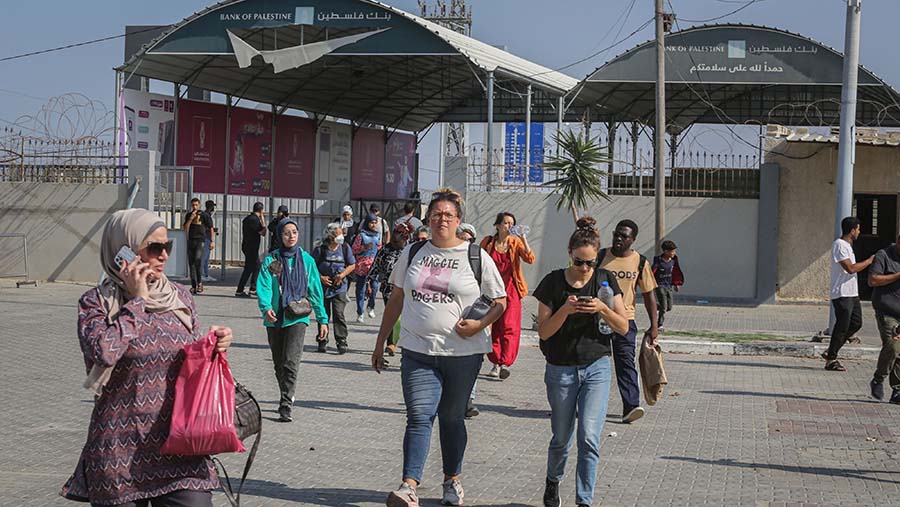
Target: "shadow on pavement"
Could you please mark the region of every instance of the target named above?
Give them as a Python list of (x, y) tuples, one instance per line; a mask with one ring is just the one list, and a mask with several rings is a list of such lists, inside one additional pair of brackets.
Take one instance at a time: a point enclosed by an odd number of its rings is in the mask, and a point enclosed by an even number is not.
[(523, 409), (510, 406), (491, 405), (479, 403), (476, 398), (475, 404), (481, 412), (492, 412), (511, 417), (520, 418), (549, 419), (550, 415), (550, 409)]
[[(754, 367), (797, 370), (822, 370), (821, 366), (798, 366), (784, 365), (762, 362), (729, 361), (715, 360), (683, 360), (671, 359), (672, 355), (666, 357), (666, 362), (673, 362), (687, 364), (697, 364), (716, 365), (729, 366)], [(817, 362), (822, 363), (822, 361)]]
[(782, 393), (771, 393), (747, 391), (721, 390), (715, 390), (713, 391), (698, 391), (702, 394), (709, 394), (729, 396), (740, 396), (765, 397), (787, 399), (796, 399), (827, 402), (845, 402), (868, 403), (879, 403), (874, 400), (856, 398), (834, 399), (823, 398), (805, 395)]
[(387, 495), (386, 492), (358, 489), (314, 488), (294, 488), (282, 483), (262, 480), (248, 479), (244, 485), (243, 494), (266, 498), (302, 503), (306, 505), (337, 506), (359, 506), (360, 504), (383, 503)]
[[(310, 409), (337, 412), (345, 412), (361, 410), (395, 414), (405, 414), (405, 408), (390, 408), (381, 406), (369, 405), (363, 405), (355, 403), (314, 400), (295, 400), (293, 406), (302, 409)], [(259, 400), (260, 405), (269, 404), (277, 405), (279, 401), (263, 400)]]
[(783, 472), (800, 473), (857, 479), (888, 484), (900, 484), (900, 481), (881, 479), (877, 477), (871, 477), (863, 474), (900, 474), (900, 471), (847, 469), (827, 467), (785, 465), (762, 463), (742, 462), (727, 458), (714, 460), (676, 456), (661, 456), (662, 459), (688, 462), (705, 465), (712, 465), (729, 466), (741, 468), (774, 470)]

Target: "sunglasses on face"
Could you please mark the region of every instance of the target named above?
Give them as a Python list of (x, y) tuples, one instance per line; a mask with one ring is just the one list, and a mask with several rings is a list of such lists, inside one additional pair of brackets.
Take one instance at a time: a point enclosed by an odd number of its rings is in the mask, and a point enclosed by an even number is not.
[(147, 245), (147, 251), (150, 256), (155, 257), (161, 256), (163, 251), (170, 255), (173, 248), (173, 240), (170, 240), (166, 242), (152, 242)]
[(598, 262), (596, 258), (592, 260), (584, 260), (576, 257), (572, 257), (573, 264), (578, 267), (585, 266), (585, 265), (592, 268), (596, 267)]

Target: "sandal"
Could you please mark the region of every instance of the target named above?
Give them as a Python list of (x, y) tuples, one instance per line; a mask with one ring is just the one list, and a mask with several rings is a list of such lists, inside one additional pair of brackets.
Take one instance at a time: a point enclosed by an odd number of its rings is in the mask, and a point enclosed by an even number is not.
[(199, 284), (197, 289), (196, 292), (198, 294), (202, 294), (204, 290), (203, 285), (201, 284)]
[(836, 360), (826, 363), (825, 369), (831, 371), (846, 372), (847, 370), (839, 361)]

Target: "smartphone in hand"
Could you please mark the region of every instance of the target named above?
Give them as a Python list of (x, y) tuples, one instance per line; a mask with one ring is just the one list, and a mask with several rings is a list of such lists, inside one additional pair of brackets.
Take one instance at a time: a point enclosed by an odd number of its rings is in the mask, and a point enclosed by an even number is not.
[(131, 250), (129, 246), (125, 245), (120, 248), (115, 257), (114, 260), (115, 265), (121, 270), (128, 264), (134, 261), (138, 256)]

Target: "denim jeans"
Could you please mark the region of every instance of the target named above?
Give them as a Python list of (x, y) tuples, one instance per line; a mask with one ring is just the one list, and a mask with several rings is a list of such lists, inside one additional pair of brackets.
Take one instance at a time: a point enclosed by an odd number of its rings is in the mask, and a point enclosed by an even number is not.
[(363, 315), (367, 298), (368, 300), (368, 308), (374, 310), (376, 297), (379, 289), (379, 283), (377, 280), (373, 280), (371, 284), (372, 289), (371, 294), (368, 298), (365, 296), (366, 288), (366, 276), (356, 275), (356, 293), (357, 315)]
[(443, 467), (444, 474), (451, 476), (460, 474), (467, 442), (467, 434), (465, 426), (465, 414), (468, 400), (483, 360), (483, 354), (464, 356), (431, 356), (403, 349), (401, 364), (401, 382), (407, 413), (407, 421), (403, 443), (403, 479), (412, 479), (421, 482), (429, 449), (434, 418), (438, 418)]
[(552, 437), (548, 449), (547, 478), (557, 483), (562, 480), (571, 443), (575, 430), (576, 418), (578, 423), (577, 432), (576, 503), (591, 505), (596, 481), (601, 434), (606, 419), (611, 378), (610, 358), (605, 356), (589, 364), (580, 366), (557, 366), (547, 363), (545, 371), (545, 380), (547, 395), (551, 408), (551, 423)]
[(201, 264), (202, 272), (202, 277), (209, 277), (209, 262), (211, 253), (209, 248), (211, 241), (210, 236), (207, 236), (204, 241)]

